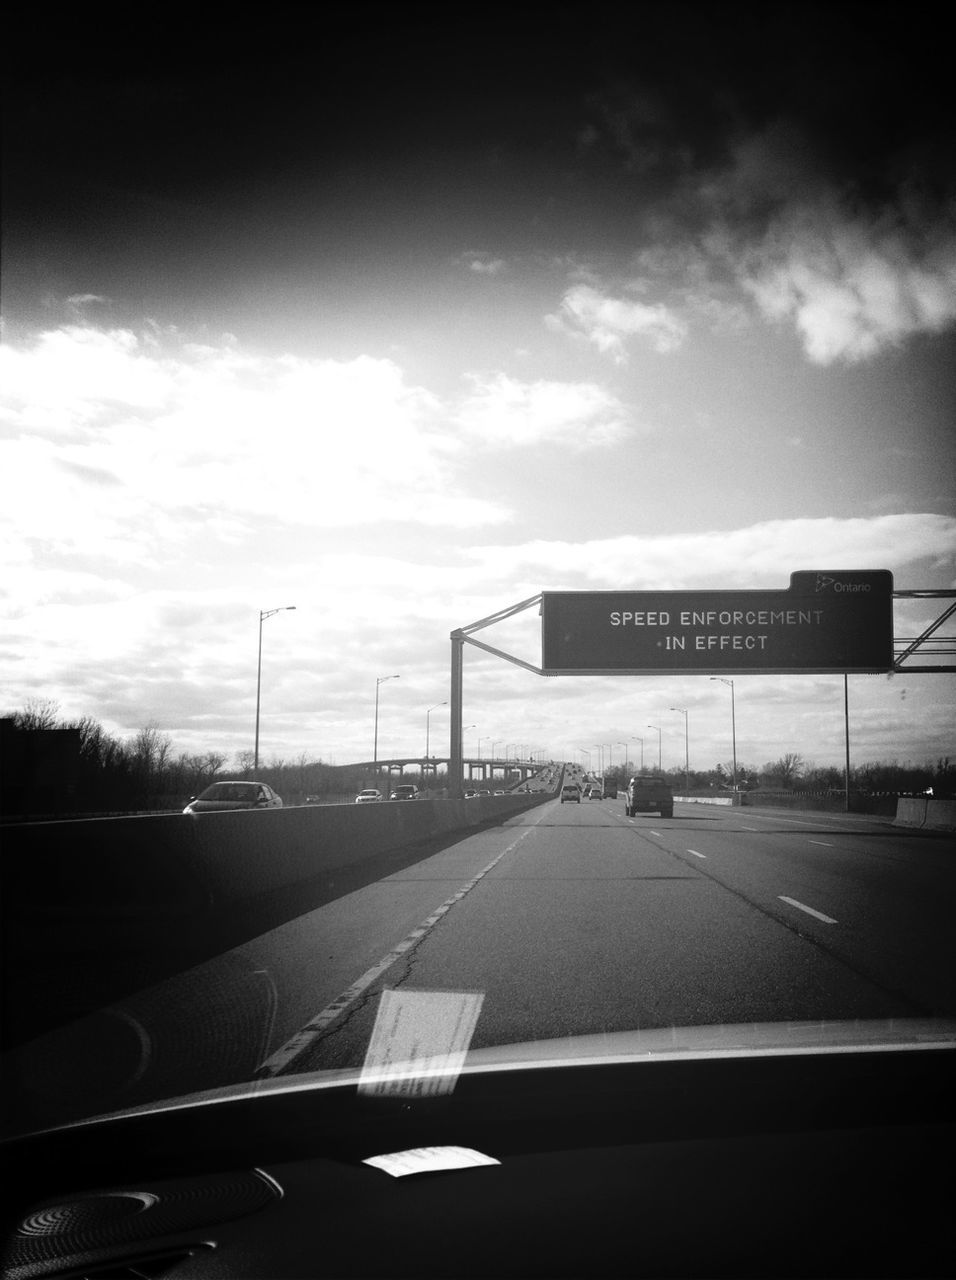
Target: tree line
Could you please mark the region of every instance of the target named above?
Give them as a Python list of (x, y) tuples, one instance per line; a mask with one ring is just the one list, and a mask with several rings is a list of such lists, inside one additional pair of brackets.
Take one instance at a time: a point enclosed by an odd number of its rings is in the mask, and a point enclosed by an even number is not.
[[(65, 719), (54, 701), (36, 699), (0, 718), (3, 753), (0, 793), (4, 817), (68, 814), (120, 813), (176, 810), (218, 778), (257, 778), (271, 785), (287, 803), (346, 800), (366, 786), (388, 786), (386, 775), (376, 778), (359, 766), (336, 766), (301, 755), (293, 761), (274, 758), (253, 771), (253, 751), (241, 751), (231, 758), (217, 751), (175, 753), (171, 737), (154, 725), (145, 726), (125, 740), (111, 734), (92, 718)], [(936, 797), (956, 794), (956, 766), (946, 756), (927, 763), (874, 762), (851, 767), (850, 790), (872, 794), (921, 794), (931, 789)], [(758, 767), (737, 761), (736, 784), (748, 790), (823, 792), (845, 789), (844, 771), (837, 767), (816, 765), (794, 752)], [(674, 785), (698, 792), (730, 787), (734, 769), (729, 760), (706, 770), (673, 767), (664, 771)], [(606, 779), (623, 787), (637, 768), (633, 761), (605, 770)], [(444, 776), (423, 778), (409, 770), (402, 777), (424, 788), (444, 785)]]
[[(91, 717), (72, 719), (61, 715), (57, 702), (34, 698), (22, 709), (1, 716), (3, 766), (0, 770), (0, 814), (6, 817), (175, 811), (219, 778), (257, 779), (270, 784), (287, 803), (348, 800), (365, 786), (387, 786), (385, 774), (378, 780), (360, 766), (335, 766), (303, 755), (291, 761), (274, 757), (254, 770), (254, 752), (245, 749), (231, 757), (218, 751), (175, 753), (172, 738), (155, 725), (147, 725), (125, 740), (110, 733)], [(402, 780), (416, 782), (423, 790), (436, 781), (407, 771)]]
[[(849, 790), (872, 794), (922, 794), (931, 789), (934, 796), (952, 796), (956, 791), (956, 764), (947, 756), (936, 760), (915, 764), (911, 761), (871, 762), (850, 767)], [(818, 792), (845, 790), (847, 781), (844, 768), (814, 764), (798, 753), (786, 753), (779, 758), (757, 767), (738, 760), (736, 767), (737, 787), (748, 790)], [(662, 771), (673, 784), (697, 792), (730, 788), (734, 774), (733, 761), (717, 762), (711, 770), (688, 769), (678, 764)], [(627, 770), (621, 764), (605, 771), (605, 777), (622, 787), (629, 777), (641, 771), (630, 761)], [(656, 768), (645, 766), (643, 773), (658, 773)]]

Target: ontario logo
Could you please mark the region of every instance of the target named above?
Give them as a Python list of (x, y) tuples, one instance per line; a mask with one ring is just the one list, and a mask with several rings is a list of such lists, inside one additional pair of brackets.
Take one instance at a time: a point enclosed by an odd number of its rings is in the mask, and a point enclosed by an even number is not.
[(864, 593), (871, 591), (871, 584), (863, 582), (855, 582), (839, 579), (829, 575), (817, 573), (815, 583), (815, 593), (830, 591), (837, 593)]

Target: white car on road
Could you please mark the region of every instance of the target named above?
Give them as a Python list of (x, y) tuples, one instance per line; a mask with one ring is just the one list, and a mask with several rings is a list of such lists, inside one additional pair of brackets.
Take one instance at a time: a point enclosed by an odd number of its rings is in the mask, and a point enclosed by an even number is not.
[(378, 789), (368, 788), (361, 791), (355, 798), (355, 803), (358, 804), (383, 801), (383, 794)]

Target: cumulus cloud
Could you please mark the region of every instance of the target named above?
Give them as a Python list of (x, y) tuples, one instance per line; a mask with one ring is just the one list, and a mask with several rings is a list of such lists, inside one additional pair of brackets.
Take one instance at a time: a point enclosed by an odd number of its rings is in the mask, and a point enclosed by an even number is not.
[(870, 358), (916, 334), (940, 332), (956, 320), (956, 219), (950, 228), (916, 236), (897, 221), (873, 221), (847, 217), (830, 201), (823, 205), (793, 209), (778, 218), (762, 242), (748, 252), (741, 263), (741, 281), (767, 319), (794, 323), (809, 360), (824, 365), (839, 361), (856, 363)]
[(645, 95), (633, 88), (612, 112), (606, 106), (603, 127), (608, 140), (626, 157), (626, 169), (641, 172), (641, 185), (634, 188), (635, 261), (645, 279), (652, 280), (668, 308), (608, 295), (592, 282), (570, 288), (550, 326), (581, 334), (621, 364), (626, 360), (628, 340), (640, 336), (662, 352), (674, 350), (684, 338), (682, 316), (691, 314), (714, 327), (743, 327), (746, 307), (753, 317), (794, 330), (809, 361), (821, 365), (868, 361), (920, 334), (938, 334), (956, 323), (956, 187), (950, 147), (933, 136), (942, 129), (938, 120), (924, 121), (925, 136), (900, 117), (893, 132), (867, 131), (859, 102), (851, 121), (798, 117), (785, 111), (751, 126), (743, 115), (715, 119), (713, 136), (693, 154), (683, 153), (667, 119), (649, 108)]
[(80, 312), (87, 306), (94, 304), (106, 305), (110, 303), (110, 299), (101, 295), (88, 293), (70, 295), (66, 300), (70, 307)]
[(668, 354), (680, 347), (686, 337), (687, 327), (678, 315), (663, 304), (649, 304), (636, 300), (611, 296), (590, 284), (580, 283), (571, 286), (565, 293), (558, 311), (545, 317), (546, 324), (552, 329), (582, 336), (620, 365), (627, 362), (627, 341), (636, 338), (646, 342), (659, 354)]
[(525, 447), (542, 443), (580, 450), (609, 445), (623, 438), (629, 431), (626, 408), (617, 398), (595, 383), (569, 383), (543, 380), (523, 382), (501, 373), (490, 378), (470, 376), (472, 390), (457, 414), (457, 424), (466, 436), (488, 447)]
[[(166, 529), (175, 541), (203, 511), (249, 524), (260, 521), (316, 527), (354, 527), (387, 521), (463, 528), (508, 518), (502, 506), (469, 496), (455, 481), (458, 444), (445, 430), (444, 406), (426, 388), (410, 385), (394, 362), (362, 356), (346, 361), (252, 356), (233, 344), (187, 344), (172, 336), (143, 338), (128, 330), (103, 331), (75, 326), (44, 334), (25, 346), (5, 345), (0, 355), (5, 396), (4, 417), (12, 431), (1, 447), (4, 475), (15, 478), (3, 513), (17, 536), (61, 543), (125, 560), (136, 557)], [(98, 483), (95, 509), (88, 489)]]
[[(646, 590), (743, 588), (784, 589), (794, 570), (827, 568), (911, 570), (917, 564), (929, 565), (929, 571), (951, 577), (956, 567), (956, 518), (930, 513), (916, 513), (857, 518), (792, 519), (763, 522), (737, 529), (681, 535), (628, 536), (573, 542), (541, 540), (507, 548), (507, 564), (523, 582), (537, 578), (544, 589), (633, 589)], [(502, 564), (502, 547), (484, 547), (471, 553), (480, 563)], [(555, 580), (555, 566), (559, 566), (560, 581)]]
[(469, 251), (463, 255), (460, 260), (471, 272), (482, 275), (495, 276), (501, 274), (505, 269), (507, 264), (504, 259), (485, 252), (475, 251)]
[(863, 362), (919, 333), (939, 333), (956, 321), (956, 198), (942, 194), (947, 187), (901, 164), (901, 172), (877, 185), (879, 196), (864, 191), (860, 183), (830, 167), (804, 132), (791, 122), (777, 121), (760, 132), (737, 140), (726, 166), (701, 177), (694, 192), (699, 219), (711, 213), (700, 241), (714, 261), (723, 263), (765, 320), (793, 325), (811, 362), (822, 364)]

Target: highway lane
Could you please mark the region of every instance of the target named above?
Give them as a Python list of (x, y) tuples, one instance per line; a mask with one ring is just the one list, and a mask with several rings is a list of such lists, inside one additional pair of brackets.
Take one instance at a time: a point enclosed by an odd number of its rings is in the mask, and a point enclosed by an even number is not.
[[(931, 1014), (951, 1009), (956, 998), (956, 949), (953, 942), (953, 840), (936, 834), (897, 829), (885, 821), (844, 815), (714, 809), (694, 814), (705, 806), (680, 806), (673, 822), (655, 827), (669, 848), (695, 858), (701, 870), (851, 965), (856, 966), (883, 987), (901, 994), (918, 1011)], [(654, 828), (654, 818), (623, 819)]]
[(62, 1119), (97, 1095), (112, 1108), (269, 1074), (362, 1065), (382, 988), (480, 992), (484, 998), (473, 1046), (644, 1028), (785, 1020), (862, 1019), (956, 1013), (952, 940), (956, 841), (838, 815), (794, 815), (678, 804), (673, 820), (646, 814), (627, 819), (621, 799), (567, 806), (555, 801), (464, 838), (415, 865), (308, 913), (218, 958), (22, 1048), (7, 1075), (20, 1090), (25, 1121)]
[[(360, 1064), (380, 986), (484, 992), (485, 1002), (473, 1045), (652, 1027), (755, 1021), (898, 1017), (953, 1010), (951, 935), (952, 875), (928, 887), (922, 865), (913, 880), (925, 914), (898, 921), (890, 954), (877, 928), (870, 938), (859, 928), (832, 925), (781, 899), (832, 904), (832, 868), (821, 862), (816, 879), (805, 872), (805, 833), (755, 832), (740, 832), (739, 814), (680, 805), (671, 821), (645, 815), (627, 820), (622, 806), (609, 801), (548, 807), (526, 839), (513, 851), (371, 989), (356, 998), (298, 1059), (300, 1069)], [(936, 929), (928, 955), (947, 962), (941, 974), (924, 962), (911, 967), (903, 983), (887, 957), (923, 945), (930, 924)], [(857, 853), (855, 890), (864, 902), (886, 910), (887, 889), (867, 887), (868, 862)], [(893, 848), (928, 844), (893, 832)], [(941, 892), (948, 883), (949, 910), (940, 911)], [(953, 863), (941, 861), (935, 869), (944, 873)], [(845, 896), (838, 906), (848, 916)]]

